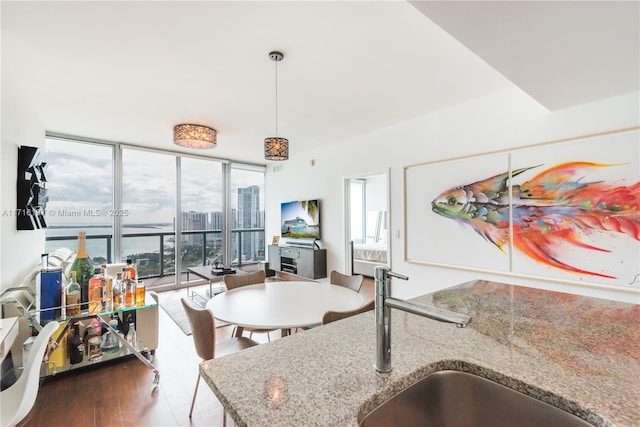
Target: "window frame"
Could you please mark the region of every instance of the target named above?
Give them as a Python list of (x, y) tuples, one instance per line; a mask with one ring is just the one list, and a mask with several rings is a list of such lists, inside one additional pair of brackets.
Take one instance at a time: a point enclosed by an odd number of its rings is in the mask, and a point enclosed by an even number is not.
[[(175, 219), (175, 283), (180, 286), (182, 270), (180, 253), (182, 236), (181, 212), (182, 158), (191, 158), (214, 162), (222, 165), (223, 225), (222, 235), (223, 241), (223, 258), (227, 263), (231, 256), (232, 223), (231, 200), (231, 177), (233, 169), (261, 172), (263, 176), (262, 192), (265, 192), (266, 185), (266, 166), (189, 153), (142, 146), (127, 143), (107, 141), (61, 134), (45, 132), (45, 152), (47, 148), (47, 139), (62, 140), (75, 143), (96, 145), (112, 147), (113, 206), (115, 210), (121, 210), (123, 203), (123, 153), (125, 149), (158, 153), (164, 155), (174, 156), (176, 162), (175, 193), (176, 198), (174, 215)], [(123, 216), (114, 215), (111, 219), (112, 234), (111, 248), (107, 248), (107, 252), (114, 258), (108, 261), (113, 263), (117, 258), (122, 256), (123, 222)], [(266, 200), (266, 193), (261, 196)], [(164, 272), (160, 271), (161, 277)]]

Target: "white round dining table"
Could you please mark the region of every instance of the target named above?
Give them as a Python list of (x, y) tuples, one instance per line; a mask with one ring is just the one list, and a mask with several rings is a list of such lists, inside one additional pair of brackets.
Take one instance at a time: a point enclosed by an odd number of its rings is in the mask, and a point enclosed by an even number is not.
[(211, 310), (216, 319), (239, 326), (236, 335), (242, 334), (242, 328), (247, 327), (262, 329), (282, 329), (284, 335), (289, 329), (316, 326), (321, 324), (323, 315), (327, 311), (346, 311), (355, 309), (363, 305), (363, 298), (359, 293), (344, 287), (321, 282), (283, 281), (243, 286), (214, 296), (206, 305), (207, 309)]

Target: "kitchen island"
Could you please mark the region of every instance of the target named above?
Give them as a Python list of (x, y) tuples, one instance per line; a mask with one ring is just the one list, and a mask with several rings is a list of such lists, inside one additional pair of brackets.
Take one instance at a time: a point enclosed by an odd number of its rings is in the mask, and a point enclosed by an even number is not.
[(482, 376), (551, 404), (599, 426), (639, 426), (640, 420), (640, 305), (636, 305), (518, 286), (478, 280), (419, 297), (411, 300), (470, 315), (473, 319), (466, 329), (392, 309), (392, 372), (383, 374), (374, 371), (375, 345), (375, 319), (372, 311), (248, 349), (232, 355), (204, 362), (199, 366), (203, 377), (238, 426), (355, 426), (367, 414), (390, 397), (433, 372), (448, 369), (463, 371)]

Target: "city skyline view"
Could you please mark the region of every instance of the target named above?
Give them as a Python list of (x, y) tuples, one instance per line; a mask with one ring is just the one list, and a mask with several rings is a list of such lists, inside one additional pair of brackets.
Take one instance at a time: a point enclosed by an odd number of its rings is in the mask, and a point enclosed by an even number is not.
[[(102, 262), (108, 258), (113, 261), (139, 256), (148, 264), (150, 257), (153, 270), (162, 269), (161, 274), (171, 274), (175, 253), (175, 235), (177, 220), (185, 234), (180, 238), (182, 272), (186, 267), (222, 258), (225, 221), (223, 177), (223, 163), (215, 160), (178, 155), (174, 153), (152, 152), (126, 146), (121, 147), (121, 177), (122, 187), (120, 207), (115, 207), (115, 146), (48, 138), (46, 147), (48, 203), (44, 212), (48, 223), (46, 251), (65, 246), (75, 251), (78, 231), (86, 231), (89, 255)], [(264, 231), (265, 218), (263, 192), (264, 172), (256, 169), (231, 167), (229, 183), (231, 191), (227, 213), (231, 230), (231, 262), (256, 262), (264, 257), (265, 246)], [(121, 221), (121, 254), (111, 254), (117, 216)], [(236, 233), (237, 229), (251, 229), (257, 231)], [(179, 205), (180, 213), (176, 214)]]
[[(46, 186), (49, 193), (46, 215), (49, 226), (89, 224), (93, 225), (100, 224), (108, 225), (112, 216), (121, 215), (125, 224), (171, 224), (176, 216), (175, 177), (175, 153), (158, 153), (132, 147), (123, 148), (123, 171), (122, 175), (123, 199), (121, 209), (116, 210), (114, 205), (113, 176), (113, 146), (47, 138), (45, 159), (48, 182)], [(222, 211), (222, 182), (221, 163), (213, 159), (183, 157), (181, 172), (181, 211), (210, 212)], [(239, 189), (255, 185), (255, 172), (234, 168), (231, 183), (231, 209), (237, 209), (238, 197), (233, 197)], [(264, 209), (264, 200), (260, 197), (260, 209)], [(163, 174), (157, 175), (157, 169), (165, 170)]]

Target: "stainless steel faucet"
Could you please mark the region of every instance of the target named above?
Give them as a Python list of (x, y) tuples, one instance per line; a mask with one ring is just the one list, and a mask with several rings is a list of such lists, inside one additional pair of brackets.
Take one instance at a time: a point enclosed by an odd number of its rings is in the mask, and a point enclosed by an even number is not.
[(391, 363), (391, 308), (399, 309), (411, 313), (437, 320), (445, 322), (455, 323), (459, 327), (465, 327), (471, 320), (470, 316), (412, 302), (404, 301), (390, 297), (390, 278), (393, 277), (405, 280), (409, 280), (407, 276), (402, 275), (392, 272), (389, 267), (383, 266), (379, 266), (374, 269), (375, 287), (375, 307), (376, 329), (376, 354), (375, 369), (379, 372), (389, 372), (392, 370)]

